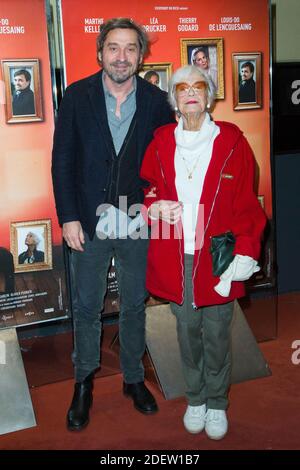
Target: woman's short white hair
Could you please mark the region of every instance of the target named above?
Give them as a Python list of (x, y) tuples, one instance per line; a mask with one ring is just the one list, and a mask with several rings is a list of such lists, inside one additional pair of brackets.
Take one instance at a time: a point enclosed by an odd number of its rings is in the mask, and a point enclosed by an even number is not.
[(29, 235), (32, 236), (33, 239), (36, 245), (37, 245), (41, 242), (41, 238), (35, 233), (33, 232), (29, 232), (28, 231), (27, 236)]
[(188, 65), (177, 69), (174, 73), (169, 81), (168, 89), (169, 87), (168, 95), (169, 101), (173, 109), (177, 108), (176, 93), (175, 88), (176, 84), (183, 82), (190, 78), (191, 75), (198, 75), (200, 80), (207, 84), (207, 99), (210, 109), (212, 108), (215, 100), (216, 88), (212, 80), (206, 71), (199, 68), (193, 65)]

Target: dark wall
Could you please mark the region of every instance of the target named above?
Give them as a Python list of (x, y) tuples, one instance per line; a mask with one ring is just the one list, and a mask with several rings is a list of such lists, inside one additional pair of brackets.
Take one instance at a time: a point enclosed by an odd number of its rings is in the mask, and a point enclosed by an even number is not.
[(273, 135), (274, 161), (275, 180), (273, 185), (274, 191), (276, 224), (278, 281), (278, 292), (282, 293), (296, 290), (300, 291), (300, 172), (300, 62), (287, 62), (285, 63), (275, 63), (273, 69)]
[[(295, 154), (287, 154), (275, 155), (275, 172), (276, 226), (277, 238), (278, 292), (281, 293), (298, 290), (300, 291), (300, 153)], [(299, 130), (299, 142), (300, 140), (300, 128)]]

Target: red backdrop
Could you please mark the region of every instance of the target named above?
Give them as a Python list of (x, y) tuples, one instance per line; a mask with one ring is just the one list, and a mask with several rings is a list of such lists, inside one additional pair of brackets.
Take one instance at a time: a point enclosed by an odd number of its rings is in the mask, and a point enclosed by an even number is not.
[[(52, 219), (53, 235), (53, 244), (61, 244), (61, 232), (57, 222), (52, 192), (51, 171), (50, 173), (52, 140), (54, 124), (48, 44), (47, 35), (46, 13), (43, 0), (31, 0), (30, 5), (21, 0), (1, 0), (0, 27), (8, 19), (8, 26), (24, 26), (24, 33), (18, 34), (0, 34), (0, 59), (40, 59), (41, 90), (44, 121), (40, 122), (32, 122), (7, 124), (5, 114), (4, 95), (0, 101), (0, 140), (1, 144), (0, 157), (0, 245), (10, 249), (10, 221), (25, 221), (39, 219)], [(0, 70), (0, 79), (4, 79)]]
[[(153, 27), (159, 25), (163, 31), (151, 33), (152, 46), (150, 55), (144, 63), (171, 62), (174, 70), (181, 65), (180, 38), (202, 39), (207, 38), (224, 38), (224, 69), (225, 99), (218, 101), (213, 115), (215, 119), (231, 121), (235, 123), (243, 130), (253, 149), (259, 168), (259, 195), (264, 195), (266, 212), (271, 218), (272, 210), (270, 166), (270, 139), (269, 90), (269, 21), (268, 0), (253, 0), (246, 2), (235, 0), (188, 0), (165, 2), (134, 0), (127, 2), (116, 0), (112, 2), (100, 2), (96, 0), (62, 0), (62, 8), (67, 84), (98, 71), (95, 40), (99, 29), (99, 23), (113, 17), (122, 16), (131, 17), (143, 25)], [(262, 77), (263, 105), (261, 109), (233, 111), (233, 96), (231, 54), (238, 53), (262, 52)], [(240, 30), (219, 30), (219, 25), (224, 25), (224, 18), (239, 18), (239, 24), (247, 24), (252, 29)], [(192, 24), (194, 31), (179, 31), (181, 24)], [(196, 20), (192, 23), (182, 23), (181, 18), (192, 18)], [(162, 10), (160, 5), (168, 5), (167, 10)], [(211, 30), (211, 24), (215, 25), (215, 31)]]

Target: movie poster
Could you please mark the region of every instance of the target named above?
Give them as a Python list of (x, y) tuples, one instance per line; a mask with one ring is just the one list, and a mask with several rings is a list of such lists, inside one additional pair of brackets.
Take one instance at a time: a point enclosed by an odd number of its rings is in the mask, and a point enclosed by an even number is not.
[(57, 221), (52, 190), (51, 171), (51, 153), (54, 122), (45, 3), (39, 0), (31, 0), (25, 4), (22, 0), (2, 0), (0, 15), (0, 137), (1, 144), (0, 157), (0, 329), (65, 318), (68, 314), (66, 295), (65, 270), (62, 251), (61, 230)]
[(182, 65), (193, 63), (207, 69), (216, 87), (217, 103), (212, 115), (214, 119), (232, 122), (236, 124), (242, 129), (252, 148), (257, 162), (257, 189), (258, 198), (268, 217), (270, 223), (266, 232), (260, 263), (263, 269), (250, 280), (250, 287), (273, 287), (276, 280), (273, 263), (272, 196), (271, 189), (270, 154), (270, 112), (269, 108), (270, 96), (269, 73), (270, 56), (269, 45), (269, 0), (254, 0), (250, 2), (210, 0), (176, 0), (165, 2), (132, 0), (129, 4), (120, 0), (110, 3), (87, 0), (83, 3), (79, 0), (61, 0), (65, 58), (65, 76), (67, 85), (96, 72), (99, 68), (96, 58), (96, 38), (99, 33), (101, 24), (110, 18), (123, 16), (130, 17), (143, 25), (151, 39), (151, 53), (145, 60), (140, 75), (166, 91), (171, 73)]

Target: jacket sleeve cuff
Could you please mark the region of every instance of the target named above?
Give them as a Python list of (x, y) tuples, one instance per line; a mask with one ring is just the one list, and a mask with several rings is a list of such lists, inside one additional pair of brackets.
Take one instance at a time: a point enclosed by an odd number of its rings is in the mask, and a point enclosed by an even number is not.
[(59, 223), (61, 226), (65, 223), (76, 221), (80, 221), (80, 218), (78, 214), (74, 214), (70, 215), (58, 215)]

